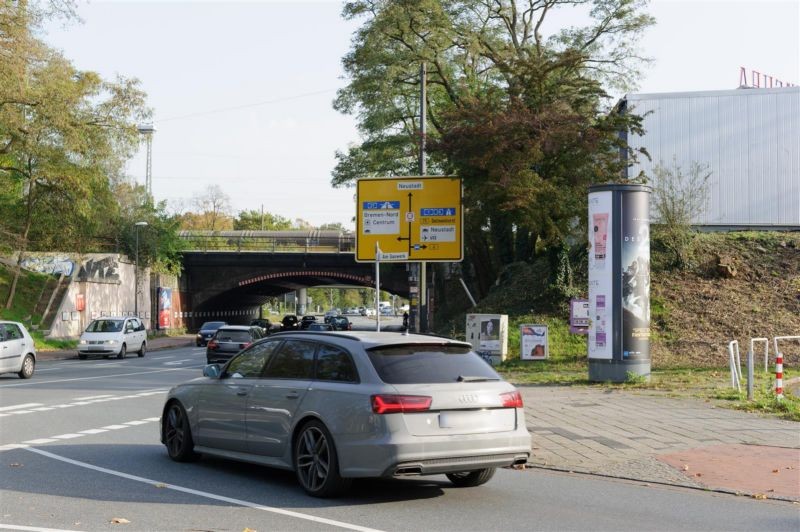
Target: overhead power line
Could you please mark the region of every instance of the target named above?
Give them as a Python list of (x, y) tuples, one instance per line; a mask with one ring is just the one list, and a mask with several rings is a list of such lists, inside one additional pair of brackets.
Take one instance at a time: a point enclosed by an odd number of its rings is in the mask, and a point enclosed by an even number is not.
[(288, 101), (304, 98), (336, 91), (338, 89), (327, 89), (323, 90), (306, 93), (258, 102), (223, 108), (193, 113), (154, 120), (154, 123), (159, 123), (214, 114), (244, 109)]

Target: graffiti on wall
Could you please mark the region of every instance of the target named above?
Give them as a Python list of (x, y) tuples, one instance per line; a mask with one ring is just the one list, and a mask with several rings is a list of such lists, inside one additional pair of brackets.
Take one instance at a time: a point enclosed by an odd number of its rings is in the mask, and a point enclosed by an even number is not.
[(57, 275), (62, 274), (66, 276), (71, 276), (74, 270), (75, 266), (74, 262), (67, 256), (57, 255), (44, 255), (38, 256), (34, 255), (23, 258), (21, 262), (21, 267), (27, 270), (45, 274), (53, 274)]
[(119, 266), (116, 258), (112, 256), (108, 256), (101, 259), (91, 259), (82, 265), (79, 271), (78, 276), (79, 280), (119, 281)]

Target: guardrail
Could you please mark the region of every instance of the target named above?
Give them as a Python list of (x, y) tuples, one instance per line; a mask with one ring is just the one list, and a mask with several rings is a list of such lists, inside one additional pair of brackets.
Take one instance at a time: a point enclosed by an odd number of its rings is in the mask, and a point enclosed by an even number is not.
[(185, 243), (185, 251), (218, 252), (259, 252), (282, 253), (355, 253), (355, 236), (351, 233), (335, 231), (315, 231), (180, 231), (179, 236)]

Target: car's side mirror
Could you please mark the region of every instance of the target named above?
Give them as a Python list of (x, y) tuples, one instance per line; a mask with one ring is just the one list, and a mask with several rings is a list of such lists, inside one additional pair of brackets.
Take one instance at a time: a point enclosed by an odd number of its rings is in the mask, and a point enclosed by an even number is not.
[(221, 369), (219, 364), (209, 364), (204, 367), (203, 372), (203, 376), (211, 378), (219, 378), (221, 374)]

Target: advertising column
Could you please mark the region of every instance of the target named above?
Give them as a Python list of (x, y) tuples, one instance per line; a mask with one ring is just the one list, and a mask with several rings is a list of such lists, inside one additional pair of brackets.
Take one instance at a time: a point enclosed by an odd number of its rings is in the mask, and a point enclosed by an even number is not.
[(650, 321), (649, 289), (650, 281), (649, 196), (650, 188), (643, 185), (598, 185), (590, 187), (588, 204), (589, 276), (589, 319), (588, 342), (589, 380), (623, 382), (631, 374), (650, 378), (650, 353), (649, 349)]

